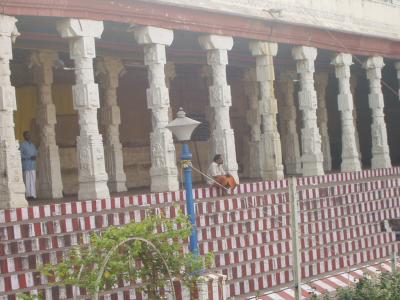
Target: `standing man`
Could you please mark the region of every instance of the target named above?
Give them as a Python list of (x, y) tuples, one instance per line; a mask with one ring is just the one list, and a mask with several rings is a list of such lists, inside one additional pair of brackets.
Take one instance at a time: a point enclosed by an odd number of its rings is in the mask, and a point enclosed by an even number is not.
[(31, 136), (29, 131), (25, 131), (23, 134), (24, 140), (21, 144), (20, 149), (22, 161), (23, 177), (26, 188), (26, 196), (27, 200), (32, 200), (36, 199), (36, 164), (37, 150), (35, 146), (31, 141)]

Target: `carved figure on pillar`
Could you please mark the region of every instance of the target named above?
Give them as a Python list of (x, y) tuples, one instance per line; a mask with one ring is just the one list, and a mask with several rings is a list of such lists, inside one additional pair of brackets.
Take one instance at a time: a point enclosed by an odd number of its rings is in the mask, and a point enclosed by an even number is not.
[(342, 129), (342, 156), (341, 171), (346, 172), (361, 171), (361, 166), (358, 154), (355, 131), (353, 116), (353, 98), (350, 87), (350, 67), (352, 64), (352, 58), (351, 54), (342, 53), (337, 55), (332, 62), (335, 66), (335, 73), (339, 83), (338, 108), (341, 113)]
[(210, 101), (210, 106), (214, 108), (214, 127), (212, 131), (212, 137), (213, 154), (221, 154), (224, 158), (224, 168), (226, 172), (232, 175), (239, 184), (238, 172), (238, 166), (236, 158), (236, 154), (234, 132), (231, 126), (230, 121), (229, 110), (232, 104), (230, 87), (227, 83), (226, 70), (226, 66), (228, 63), (228, 51), (232, 49), (233, 45), (233, 41), (232, 37), (213, 35), (205, 35), (199, 37), (200, 46), (207, 51), (207, 63), (211, 66), (212, 72), (213, 84), (209, 87)]
[(280, 89), (280, 94), (282, 95), (282, 99), (278, 100), (278, 107), (282, 146), (282, 154), (286, 172), (288, 174), (301, 174), (301, 163), (299, 139), (297, 131), (297, 122), (296, 124), (297, 115), (294, 97), (295, 86), (293, 81), (297, 76), (295, 71), (285, 70), (280, 73), (278, 82)]
[(321, 138), (317, 123), (317, 117), (316, 113), (317, 107), (317, 97), (314, 85), (314, 62), (317, 55), (317, 49), (315, 48), (303, 46), (292, 48), (292, 54), (295, 60), (297, 60), (297, 71), (300, 75), (299, 108), (302, 111), (303, 127), (301, 131), (302, 151), (302, 174), (306, 176), (324, 175), (323, 164), (323, 155), (321, 149)]
[(359, 137), (357, 123), (357, 117), (358, 119), (356, 105), (355, 100), (357, 84), (358, 84), (358, 80), (356, 76), (351, 76), (350, 79), (350, 89), (352, 94), (354, 106), (353, 111), (353, 118), (354, 124), (355, 136), (358, 154), (358, 159), (359, 157), (360, 162), (362, 162), (362, 154), (360, 150)]
[(318, 103), (317, 106), (317, 122), (321, 137), (321, 144), (323, 156), (323, 161), (324, 171), (330, 171), (332, 168), (332, 161), (330, 143), (329, 135), (328, 130), (328, 116), (326, 102), (326, 91), (328, 84), (329, 74), (325, 72), (317, 72), (315, 78), (315, 85), (317, 96)]
[(277, 43), (272, 43), (258, 41), (250, 43), (249, 47), (253, 56), (256, 56), (256, 66), (257, 80), (260, 86), (259, 105), (259, 112), (261, 116), (261, 133), (259, 146), (260, 170), (262, 179), (280, 179), (284, 178), (282, 160), (282, 154), (280, 136), (277, 127), (276, 117), (278, 112), (277, 103), (274, 92), (274, 85), (275, 75), (273, 61), (273, 57), (277, 55), (278, 47)]
[(16, 104), (15, 89), (11, 84), (10, 77), (11, 73), (9, 61), (12, 59), (12, 43), (15, 38), (19, 34), (15, 24), (17, 20), (13, 17), (0, 14), (0, 196), (0, 209), (23, 207), (29, 206), (25, 198), (25, 187), (23, 182), (21, 161), (21, 157), (18, 143), (15, 138), (13, 112), (17, 109)]
[(94, 80), (93, 59), (96, 55), (95, 46), (95, 38), (100, 38), (103, 31), (103, 23), (99, 21), (75, 19), (67, 19), (57, 23), (57, 29), (63, 38), (69, 39), (70, 58), (74, 60), (75, 66), (75, 73), (76, 83), (73, 87), (73, 101), (74, 107), (78, 112), (79, 116), (80, 134), (77, 138), (79, 185), (78, 200), (90, 199), (109, 198), (109, 190), (107, 184), (108, 178), (105, 167), (104, 151), (102, 137), (99, 133), (98, 125), (97, 112), (99, 106), (99, 92), (98, 87)]
[(169, 121), (169, 111), (170, 107), (169, 92), (165, 80), (165, 72), (166, 56), (165, 47), (171, 45), (173, 38), (173, 31), (165, 29), (147, 26), (139, 28), (134, 32), (137, 43), (144, 46), (145, 64), (148, 69), (149, 88), (147, 90), (147, 106), (152, 112), (152, 126), (153, 130), (150, 136), (151, 159), (152, 165), (150, 170), (151, 182), (151, 191), (155, 192), (168, 191), (175, 191), (179, 189), (178, 176), (176, 161), (175, 149), (171, 132), (166, 127)]
[(363, 66), (366, 70), (370, 85), (369, 102), (369, 106), (372, 111), (372, 123), (371, 127), (372, 139), (372, 156), (371, 165), (372, 169), (383, 168), (387, 168), (391, 167), (391, 163), (387, 138), (387, 134), (386, 125), (384, 117), (384, 100), (381, 85), (382, 69), (384, 65), (383, 58), (378, 56), (368, 58)]
[[(175, 64), (171, 62), (167, 62), (165, 65), (165, 83), (168, 90), (170, 93), (170, 89), (171, 83), (176, 77), (176, 69)], [(173, 119), (173, 112), (171, 102), (171, 96), (170, 99), (170, 106), (168, 112), (169, 121), (172, 121)]]
[(107, 173), (109, 178), (108, 183), (109, 190), (112, 192), (123, 192), (127, 190), (126, 183), (126, 176), (123, 167), (123, 150), (119, 135), (119, 127), (121, 123), (120, 110), (117, 101), (117, 87), (118, 89), (120, 75), (124, 72), (124, 66), (119, 59), (111, 57), (102, 57), (96, 61), (96, 72), (100, 85), (100, 97), (102, 98), (100, 112), (100, 121), (104, 131), (104, 141), (105, 163)]
[(61, 173), (60, 162), (59, 149), (56, 143), (55, 131), (56, 117), (56, 109), (52, 97), (53, 71), (54, 64), (58, 59), (58, 54), (53, 51), (33, 51), (29, 60), (32, 67), (34, 81), (38, 89), (38, 104), (36, 121), (38, 125), (40, 139), (38, 155), (38, 197), (47, 199), (62, 198), (63, 194), (62, 192), (63, 188)]
[(244, 91), (247, 98), (249, 106), (246, 115), (247, 124), (249, 125), (250, 129), (250, 136), (246, 137), (247, 150), (246, 153), (245, 158), (244, 172), (246, 177), (253, 178), (260, 178), (261, 176), (260, 172), (259, 155), (259, 147), (261, 131), (260, 129), (261, 123), (261, 117), (259, 111), (259, 84), (257, 80), (256, 69), (254, 68), (250, 68), (245, 71), (243, 80), (244, 82)]

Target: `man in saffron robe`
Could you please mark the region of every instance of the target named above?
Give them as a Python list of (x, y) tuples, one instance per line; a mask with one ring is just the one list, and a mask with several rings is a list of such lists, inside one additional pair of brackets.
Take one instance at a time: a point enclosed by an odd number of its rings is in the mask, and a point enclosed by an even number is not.
[[(236, 183), (234, 179), (229, 173), (225, 172), (224, 168), (223, 167), (223, 159), (221, 154), (216, 154), (213, 159), (213, 161), (210, 166), (208, 170), (208, 176), (210, 177), (208, 180), (208, 184), (212, 186), (218, 187), (222, 186), (226, 188), (227, 189), (234, 189), (236, 185)], [(213, 180), (209, 179), (212, 178)], [(218, 184), (215, 183), (217, 182)]]
[(31, 136), (29, 131), (25, 131), (23, 134), (24, 140), (20, 146), (21, 157), (22, 161), (23, 177), (26, 188), (26, 196), (27, 200), (32, 200), (36, 199), (36, 164), (37, 150), (35, 146), (31, 141)]

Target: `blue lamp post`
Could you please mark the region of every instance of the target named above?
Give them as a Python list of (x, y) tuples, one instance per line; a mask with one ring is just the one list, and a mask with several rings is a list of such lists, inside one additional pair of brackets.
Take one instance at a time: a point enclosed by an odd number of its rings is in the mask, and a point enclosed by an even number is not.
[(182, 108), (180, 108), (177, 114), (177, 118), (172, 121), (166, 126), (176, 137), (180, 141), (184, 142), (182, 148), (181, 161), (182, 167), (184, 170), (184, 176), (186, 196), (187, 213), (189, 216), (190, 221), (192, 225), (192, 232), (190, 238), (189, 250), (196, 255), (200, 254), (199, 253), (196, 222), (196, 214), (194, 206), (194, 202), (192, 190), (192, 170), (191, 165), (192, 155), (189, 148), (188, 144), (185, 142), (190, 140), (192, 134), (194, 129), (201, 123), (192, 119), (188, 118)]

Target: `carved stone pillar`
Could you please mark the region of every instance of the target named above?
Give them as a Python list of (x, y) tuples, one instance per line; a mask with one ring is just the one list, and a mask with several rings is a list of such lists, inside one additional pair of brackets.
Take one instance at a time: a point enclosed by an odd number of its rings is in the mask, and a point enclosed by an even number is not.
[(210, 100), (210, 106), (214, 108), (214, 126), (212, 133), (212, 138), (213, 154), (220, 153), (223, 157), (225, 171), (229, 173), (235, 178), (236, 182), (240, 182), (237, 174), (238, 166), (236, 159), (236, 154), (234, 132), (231, 127), (230, 122), (229, 109), (232, 104), (230, 87), (227, 83), (226, 70), (226, 66), (228, 63), (228, 58), (227, 51), (232, 49), (233, 45), (233, 41), (232, 37), (213, 35), (207, 35), (199, 37), (199, 42), (202, 48), (207, 51), (207, 63), (212, 67), (213, 83), (209, 88)]
[(318, 104), (317, 105), (317, 122), (321, 137), (321, 144), (323, 156), (323, 163), (324, 171), (330, 171), (332, 168), (332, 160), (331, 155), (330, 142), (328, 130), (328, 116), (326, 104), (326, 89), (328, 85), (329, 74), (325, 72), (317, 72), (315, 78), (315, 87), (317, 95)]
[[(357, 123), (357, 117), (358, 119), (357, 112), (355, 102), (354, 100), (353, 102), (355, 107), (354, 108), (352, 112), (353, 112), (353, 116), (355, 135), (356, 143), (357, 147), (358, 155), (360, 162), (362, 161), (362, 155), (360, 150), (359, 137)], [(352, 94), (353, 100), (355, 99), (356, 91), (358, 80), (356, 76), (351, 76), (350, 79), (350, 89)]]
[(277, 103), (274, 92), (274, 83), (275, 77), (273, 61), (273, 57), (277, 54), (278, 46), (276, 43), (258, 42), (251, 42), (249, 46), (253, 56), (256, 56), (256, 61), (257, 79), (260, 86), (259, 109), (261, 116), (261, 125), (260, 148), (259, 152), (261, 177), (263, 179), (280, 179), (284, 178), (282, 160), (282, 154), (280, 136), (277, 127), (276, 117), (278, 112)]
[(12, 58), (12, 42), (18, 34), (15, 24), (17, 20), (13, 17), (2, 15), (0, 13), (0, 196), (0, 209), (23, 207), (27, 206), (28, 204), (25, 198), (25, 187), (23, 182), (20, 151), (18, 143), (15, 138), (13, 112), (17, 109), (16, 104), (15, 89), (11, 84), (10, 78), (11, 72), (9, 62)]
[[(169, 92), (170, 90), (170, 86), (172, 81), (175, 79), (176, 75), (176, 71), (175, 64), (170, 62), (167, 62), (165, 65), (165, 83), (168, 90)], [(170, 106), (168, 112), (169, 121), (171, 121), (174, 119), (172, 107), (171, 103), (170, 102)], [(171, 102), (171, 98), (170, 101)]]
[(397, 76), (399, 83), (399, 88), (398, 92), (399, 96), (399, 101), (400, 99), (400, 61), (396, 63), (395, 62), (395, 67), (397, 71)]
[(148, 69), (149, 88), (147, 90), (147, 103), (148, 107), (152, 112), (152, 123), (153, 131), (150, 136), (151, 150), (151, 159), (152, 165), (150, 170), (151, 182), (151, 191), (155, 192), (168, 191), (175, 191), (179, 189), (175, 150), (172, 137), (172, 133), (166, 128), (169, 120), (168, 112), (170, 108), (169, 93), (165, 83), (165, 72), (166, 56), (165, 47), (171, 45), (173, 38), (173, 31), (165, 29), (153, 27), (140, 27), (135, 32), (135, 39), (140, 45), (144, 45), (145, 64)]
[(259, 111), (259, 84), (257, 80), (256, 69), (254, 68), (250, 68), (245, 71), (243, 81), (244, 79), (244, 91), (246, 96), (248, 100), (249, 107), (246, 113), (246, 119), (248, 124), (250, 128), (250, 136), (246, 137), (246, 141), (247, 147), (244, 169), (245, 176), (251, 178), (259, 178), (260, 176), (259, 151), (259, 147), (261, 131), (260, 132), (261, 118)]
[(119, 84), (119, 78), (121, 73), (124, 72), (124, 66), (119, 59), (111, 57), (103, 57), (96, 62), (96, 70), (100, 85), (102, 102), (100, 110), (100, 121), (104, 131), (104, 141), (105, 163), (107, 173), (109, 178), (108, 183), (109, 190), (112, 192), (122, 192), (127, 191), (126, 182), (126, 176), (123, 167), (123, 149), (120, 140), (119, 127), (121, 123), (120, 110), (117, 101), (117, 88)]
[(301, 163), (299, 139), (297, 131), (297, 122), (296, 124), (297, 114), (295, 104), (294, 94), (295, 88), (293, 80), (296, 76), (296, 72), (285, 70), (279, 74), (278, 83), (282, 97), (281, 101), (278, 100), (279, 119), (282, 145), (282, 154), (286, 172), (288, 174), (301, 174)]
[(99, 107), (99, 92), (97, 84), (94, 83), (93, 59), (96, 55), (95, 48), (95, 38), (100, 38), (103, 31), (103, 24), (101, 21), (69, 19), (58, 22), (57, 29), (63, 38), (69, 39), (70, 58), (74, 60), (75, 66), (75, 78), (76, 83), (73, 87), (73, 95), (74, 107), (78, 112), (79, 116), (80, 134), (77, 138), (78, 170), (79, 174), (79, 187), (78, 200), (90, 199), (109, 198), (109, 190), (107, 184), (108, 178), (105, 167), (104, 151), (102, 137), (99, 133), (98, 124), (97, 111)]
[(387, 133), (384, 115), (384, 100), (381, 85), (381, 79), (382, 75), (381, 72), (384, 65), (383, 58), (378, 56), (368, 58), (363, 66), (366, 70), (370, 85), (369, 102), (369, 106), (372, 111), (372, 123), (371, 127), (372, 139), (372, 158), (371, 165), (372, 169), (383, 168), (387, 168), (391, 167), (391, 163), (387, 138)]
[(353, 99), (350, 87), (350, 67), (352, 63), (352, 56), (349, 54), (342, 53), (337, 55), (332, 62), (335, 66), (335, 73), (339, 83), (338, 108), (341, 113), (342, 139), (342, 156), (341, 171), (346, 172), (361, 171), (361, 166), (358, 154), (353, 116)]
[(56, 109), (52, 97), (53, 71), (54, 62), (58, 59), (58, 53), (51, 51), (34, 51), (30, 58), (33, 69), (33, 77), (38, 89), (38, 93), (37, 122), (39, 129), (40, 142), (38, 152), (38, 194), (39, 198), (53, 199), (63, 197), (62, 191), (63, 187), (61, 175), (59, 149), (56, 143), (55, 133), (56, 115)]
[(324, 175), (323, 164), (323, 155), (321, 149), (321, 138), (317, 123), (317, 117), (316, 113), (317, 105), (317, 99), (316, 92), (314, 88), (314, 61), (317, 55), (317, 49), (315, 48), (303, 46), (293, 48), (292, 53), (295, 60), (297, 60), (297, 71), (300, 75), (300, 83), (301, 89), (299, 92), (299, 109), (302, 111), (303, 127), (301, 131), (302, 149), (302, 174), (306, 176)]

